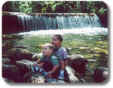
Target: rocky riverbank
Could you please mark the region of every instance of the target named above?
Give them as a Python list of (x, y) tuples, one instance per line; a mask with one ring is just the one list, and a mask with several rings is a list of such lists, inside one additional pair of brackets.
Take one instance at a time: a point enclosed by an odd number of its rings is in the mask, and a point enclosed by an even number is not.
[[(63, 45), (66, 47), (70, 55), (69, 67), (67, 69), (69, 74), (71, 74), (72, 75), (68, 77), (70, 78), (68, 81), (76, 83), (77, 82), (103, 82), (106, 78), (107, 80), (109, 72), (108, 67), (108, 37), (105, 35), (88, 36), (84, 35), (79, 35), (65, 34), (67, 35), (63, 35), (64, 39)], [(30, 36), (28, 37), (16, 34), (9, 34), (7, 35), (2, 35), (2, 40), (3, 38), (2, 44), (2, 48), (3, 54), (2, 52), (3, 74), (3, 78), (9, 82), (24, 83), (33, 83), (38, 84), (36, 83), (44, 82), (45, 79), (39, 74), (39, 76), (35, 76), (34, 74), (31, 74), (30, 67), (37, 59), (36, 55), (34, 58), (35, 53), (39, 54), (41, 49), (40, 46), (40, 45), (51, 41), (51, 36), (47, 35), (40, 35)], [(75, 77), (72, 76), (74, 75)], [(71, 70), (70, 68), (71, 66)], [(41, 82), (40, 80), (41, 78)]]

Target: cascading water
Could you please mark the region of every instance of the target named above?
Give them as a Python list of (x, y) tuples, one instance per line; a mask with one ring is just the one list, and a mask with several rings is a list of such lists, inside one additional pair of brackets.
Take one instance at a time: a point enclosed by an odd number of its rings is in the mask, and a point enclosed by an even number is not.
[[(84, 33), (90, 34), (94, 33), (92, 34), (103, 33), (101, 32), (105, 33), (108, 32), (107, 28), (105, 28), (102, 26), (99, 18), (96, 14), (92, 13), (72, 13), (68, 14), (67, 12), (67, 14), (61, 13), (39, 14), (38, 12), (38, 14), (36, 13), (29, 15), (21, 13), (16, 13), (12, 12), (12, 13), (9, 14), (11, 15), (3, 15), (3, 20), (2, 18), (3, 24), (3, 33), (25, 33), (30, 32), (31, 34), (35, 34), (36, 32), (40, 34), (44, 33), (45, 34), (52, 33), (50, 34), (59, 33), (79, 33), (77, 34)], [(33, 31), (35, 32), (32, 32)]]
[(21, 15), (18, 15), (19, 20), (21, 23), (23, 27), (23, 31), (35, 30), (39, 30), (44, 29), (42, 30), (51, 29), (72, 29), (77, 28), (92, 27), (101, 27), (101, 24), (99, 19), (97, 15), (94, 14), (93, 16), (87, 15), (82, 14), (84, 15), (75, 15), (71, 16), (67, 15), (68, 16), (64, 15), (60, 15), (56, 16), (58, 15), (54, 16), (50, 15), (50, 16), (45, 15), (45, 16), (43, 15), (39, 16), (23, 15), (19, 14)]

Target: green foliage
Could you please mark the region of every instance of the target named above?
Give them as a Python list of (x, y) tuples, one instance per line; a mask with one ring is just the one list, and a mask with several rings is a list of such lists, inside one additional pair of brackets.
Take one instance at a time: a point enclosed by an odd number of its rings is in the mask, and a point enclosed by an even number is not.
[(108, 23), (107, 25), (107, 14), (108, 10), (107, 5), (102, 2), (97, 1), (93, 2), (95, 1), (10, 1), (6, 3), (5, 3), (3, 7), (3, 11), (19, 12), (28, 13), (28, 14), (31, 13), (95, 13), (99, 16), (103, 26), (106, 27), (107, 27)]
[(104, 14), (107, 10), (108, 9), (106, 9), (102, 7), (103, 8), (100, 8), (98, 12), (99, 12), (100, 15)]
[[(28, 13), (28, 14), (31, 13), (95, 13), (99, 16), (101, 21), (102, 21), (103, 26), (107, 26), (107, 23), (106, 22), (108, 9), (106, 5), (107, 4), (102, 3), (104, 2), (94, 1), (96, 2), (92, 1), (10, 1), (6, 3), (5, 3), (3, 7), (3, 11), (19, 12)], [(104, 16), (104, 20), (103, 18)]]
[(33, 12), (32, 11), (32, 2), (22, 2), (24, 1), (17, 3), (19, 4), (19, 8), (20, 12), (29, 13)]
[[(100, 14), (104, 14), (107, 10), (107, 6), (102, 2), (97, 2), (89, 1), (85, 2), (87, 1), (12, 1), (8, 2), (10, 7), (8, 8), (14, 8), (11, 10), (17, 11), (19, 10), (21, 12), (28, 13), (32, 13), (32, 11), (43, 13), (47, 12), (45, 13), (51, 12), (49, 13), (58, 12), (60, 10), (62, 10), (60, 11), (64, 13), (67, 12), (92, 12)], [(5, 7), (9, 6), (7, 4), (7, 3), (3, 6)], [(6, 4), (7, 6), (5, 6)]]

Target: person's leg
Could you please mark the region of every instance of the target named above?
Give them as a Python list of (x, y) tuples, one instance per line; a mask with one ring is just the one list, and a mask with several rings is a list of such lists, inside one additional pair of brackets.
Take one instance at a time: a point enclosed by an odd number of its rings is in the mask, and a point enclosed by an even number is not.
[(63, 60), (60, 61), (61, 66), (60, 73), (58, 79), (64, 80), (64, 75), (65, 65), (65, 61)]
[(64, 59), (66, 60), (62, 60), (60, 61), (61, 67), (60, 73), (58, 78), (62, 80), (64, 80), (65, 74), (65, 68), (68, 64), (68, 59)]
[(67, 60), (64, 60), (65, 66), (65, 68), (68, 64), (69, 59), (65, 59)]
[(39, 66), (36, 64), (32, 65), (31, 68), (32, 72), (38, 72), (39, 70)]
[(40, 72), (43, 76), (47, 76), (48, 73), (42, 68), (43, 67), (38, 66), (38, 64), (34, 65), (33, 65), (31, 69), (32, 69), (32, 72), (37, 73), (35, 72)]
[(60, 71), (61, 70), (60, 67), (53, 73), (52, 74), (52, 78), (58, 79)]
[(40, 70), (41, 73), (45, 76), (47, 76), (49, 71), (51, 71), (53, 67), (52, 63), (50, 61), (46, 61), (46, 63), (44, 63)]

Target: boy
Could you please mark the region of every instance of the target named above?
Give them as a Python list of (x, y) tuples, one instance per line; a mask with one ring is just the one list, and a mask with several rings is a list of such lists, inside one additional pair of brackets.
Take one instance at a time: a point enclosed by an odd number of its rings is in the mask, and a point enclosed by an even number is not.
[(54, 46), (53, 45), (48, 43), (48, 44), (43, 45), (42, 54), (40, 58), (41, 59), (37, 61), (37, 65), (36, 63), (32, 68), (33, 73), (34, 72), (38, 72), (42, 73), (42, 75), (46, 76), (44, 77), (52, 78), (56, 78), (58, 74), (56, 74), (58, 70), (59, 66), (58, 58), (57, 57), (53, 55)]
[(65, 48), (62, 47), (62, 43), (63, 39), (62, 36), (57, 34), (58, 35), (54, 35), (52, 39), (52, 43), (55, 47), (54, 54), (59, 58), (60, 62), (60, 66), (61, 68), (60, 73), (58, 78), (62, 80), (64, 80), (64, 74), (65, 66), (67, 65), (68, 59), (68, 54)]

